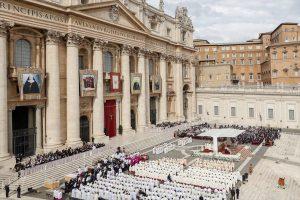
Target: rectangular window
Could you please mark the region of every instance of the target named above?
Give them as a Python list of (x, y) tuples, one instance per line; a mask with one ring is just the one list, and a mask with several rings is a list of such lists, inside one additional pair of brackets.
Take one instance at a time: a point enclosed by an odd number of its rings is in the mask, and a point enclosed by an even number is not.
[(230, 47), (226, 47), (226, 50), (229, 51), (230, 49)]
[(225, 47), (221, 47), (221, 50), (224, 51), (225, 51), (226, 48)]
[(216, 46), (215, 48), (214, 46), (213, 51), (216, 52), (217, 50)]
[(283, 52), (283, 59), (287, 59), (287, 52)]
[(250, 73), (249, 75), (249, 79), (252, 80), (253, 80), (254, 76), (253, 78), (253, 73)]
[(209, 48), (205, 48), (205, 52), (209, 52)]
[(170, 36), (171, 34), (171, 29), (169, 28), (167, 28), (167, 36)]
[(260, 64), (260, 59), (257, 59), (257, 64)]
[(202, 105), (198, 105), (198, 114), (203, 114), (203, 106)]
[(244, 61), (245, 60), (241, 59), (241, 65), (244, 65)]
[(240, 50), (244, 50), (244, 46), (240, 46)]
[(268, 111), (268, 119), (273, 119), (274, 117), (274, 110), (271, 108), (269, 108)]
[(219, 106), (214, 106), (214, 115), (219, 115)]
[(294, 110), (289, 110), (289, 120), (295, 120)]
[(249, 108), (249, 116), (248, 114), (249, 118), (254, 118), (254, 108)]
[(236, 107), (231, 107), (231, 116), (234, 116), (232, 117), (236, 116)]
[(236, 50), (236, 47), (234, 46), (233, 45), (232, 50)]
[(252, 46), (248, 46), (248, 49), (251, 50), (252, 50)]

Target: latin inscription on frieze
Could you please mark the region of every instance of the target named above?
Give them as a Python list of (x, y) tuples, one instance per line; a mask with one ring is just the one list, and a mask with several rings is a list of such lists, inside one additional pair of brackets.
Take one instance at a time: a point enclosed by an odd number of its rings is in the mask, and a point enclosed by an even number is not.
[(40, 19), (54, 22), (63, 23), (67, 23), (67, 17), (66, 17), (62, 15), (58, 15), (50, 12), (46, 10), (40, 9), (36, 9), (24, 7), (25, 6), (9, 3), (5, 1), (0, 1), (0, 10), (2, 11), (11, 12), (9, 13), (24, 15)]
[(73, 18), (75, 19), (72, 19), (72, 23), (73, 25), (89, 29), (97, 31), (103, 33), (120, 37), (133, 40), (135, 41), (139, 41), (144, 42), (144, 37), (140, 35), (136, 34), (121, 30), (122, 29), (114, 28), (114, 27), (103, 24), (98, 24), (90, 22), (77, 19)]

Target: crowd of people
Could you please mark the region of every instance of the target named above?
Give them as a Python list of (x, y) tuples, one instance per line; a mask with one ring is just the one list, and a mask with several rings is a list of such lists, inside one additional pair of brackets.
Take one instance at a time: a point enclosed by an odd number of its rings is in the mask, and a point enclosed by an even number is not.
[(264, 142), (269, 145), (273, 145), (273, 144), (275, 140), (280, 138), (280, 134), (281, 130), (280, 129), (263, 127), (254, 127), (248, 126), (250, 127), (245, 128), (241, 126), (235, 126), (236, 129), (246, 130), (243, 133), (238, 136), (235, 140), (237, 140), (239, 144), (248, 144), (259, 145)]
[(206, 131), (206, 130), (211, 128), (211, 125), (207, 123), (201, 123), (203, 124), (196, 125), (184, 130), (179, 130), (174, 133), (179, 137), (195, 137), (200, 134)]
[(34, 156), (28, 158), (24, 161), (21, 160), (23, 160), (22, 155), (17, 155), (16, 158), (15, 170), (16, 172), (39, 165), (47, 163), (64, 158), (77, 154), (103, 147), (106, 145), (103, 143), (87, 143), (80, 147), (72, 148), (71, 147), (61, 150), (56, 150), (55, 152), (51, 152), (42, 154), (38, 154)]
[(94, 182), (103, 178), (106, 179), (115, 175), (129, 170), (129, 168), (131, 165), (139, 163), (137, 160), (141, 161), (143, 160), (142, 155), (138, 155), (138, 153), (131, 155), (127, 155), (125, 148), (118, 148), (115, 154), (104, 159), (97, 161), (93, 167), (84, 166), (83, 169), (79, 167), (77, 171), (76, 176), (69, 181), (65, 183), (65, 192), (68, 193), (73, 192), (72, 195), (75, 195), (74, 191), (81, 191), (82, 187), (94, 184)]
[(157, 124), (156, 123), (156, 127), (163, 128), (163, 129), (170, 128), (181, 125), (185, 123), (187, 123), (187, 121), (181, 121), (177, 122), (164, 122)]
[[(229, 128), (241, 130), (246, 130), (236, 138), (232, 138), (232, 142), (237, 142), (240, 144), (249, 144), (258, 145), (264, 142), (268, 145), (273, 145), (273, 144), (275, 140), (280, 138), (280, 135), (281, 129), (272, 128), (264, 127), (257, 127), (251, 126), (247, 127), (238, 125), (221, 125), (217, 126), (215, 123), (215, 125), (211, 125), (207, 123), (203, 123), (198, 125), (192, 126), (191, 127), (184, 130), (179, 130), (174, 133), (179, 137), (190, 137), (205, 140), (212, 140), (212, 138), (210, 137), (202, 137), (201, 134), (209, 129), (213, 128), (222, 129)], [(224, 138), (220, 138), (217, 140), (221, 141), (225, 139)]]

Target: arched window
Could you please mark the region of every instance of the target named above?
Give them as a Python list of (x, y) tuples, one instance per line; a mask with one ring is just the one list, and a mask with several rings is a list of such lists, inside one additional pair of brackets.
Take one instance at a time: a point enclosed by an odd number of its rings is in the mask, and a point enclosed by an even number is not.
[(18, 40), (17, 39), (15, 46), (15, 66), (18, 67), (31, 67), (31, 45), (29, 41), (22, 39)]
[(104, 71), (108, 73), (111, 72), (112, 72), (113, 66), (113, 55), (112, 53), (107, 51), (107, 52), (104, 53)]

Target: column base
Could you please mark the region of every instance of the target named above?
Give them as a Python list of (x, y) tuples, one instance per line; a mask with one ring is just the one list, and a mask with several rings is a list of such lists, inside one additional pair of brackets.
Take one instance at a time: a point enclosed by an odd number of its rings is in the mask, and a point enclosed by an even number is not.
[(109, 137), (103, 134), (104, 135), (96, 136), (94, 138), (94, 143), (105, 143), (105, 144), (109, 143)]
[(74, 139), (72, 140), (67, 140), (65, 144), (65, 146), (75, 148), (75, 147), (79, 147), (83, 145), (83, 141), (82, 143), (81, 139)]
[[(47, 153), (52, 151), (55, 150), (62, 148), (64, 145), (62, 144), (48, 144), (44, 145), (44, 148), (42, 149), (43, 153)], [(36, 151), (37, 152), (39, 149), (36, 150)]]
[(137, 131), (135, 132), (140, 133), (144, 133), (146, 128), (146, 126), (138, 126), (137, 129)]
[(41, 148), (36, 148), (35, 154), (43, 154), (44, 153), (44, 149), (40, 147)]
[(132, 129), (123, 129), (122, 135), (131, 135), (136, 133), (136, 131)]
[(0, 161), (3, 161), (11, 159), (13, 157), (8, 153), (4, 153), (6, 154), (0, 154)]
[(178, 116), (177, 119), (178, 121), (182, 121), (186, 120), (184, 116)]

